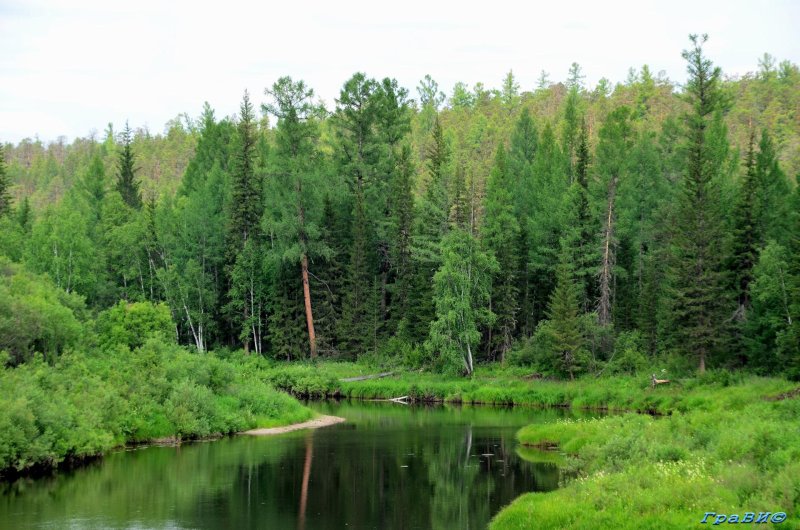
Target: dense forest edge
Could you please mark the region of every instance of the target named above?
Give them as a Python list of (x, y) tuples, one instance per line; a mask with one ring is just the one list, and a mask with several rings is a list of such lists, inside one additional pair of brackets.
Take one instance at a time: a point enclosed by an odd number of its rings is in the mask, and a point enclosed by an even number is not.
[[(607, 408), (669, 415), (659, 419), (627, 414), (576, 425), (565, 423), (520, 431), (521, 443), (559, 445), (570, 456), (563, 490), (523, 497), (496, 518), (493, 528), (522, 528), (535, 509), (545, 527), (562, 525), (566, 502), (579, 522), (597, 514), (596, 496), (629, 500), (644, 517), (680, 522), (705, 510), (689, 495), (693, 481), (713, 477), (702, 490), (721, 507), (792, 511), (799, 504), (796, 384), (800, 371), (800, 68), (764, 54), (755, 73), (728, 79), (702, 51), (707, 36), (692, 36), (684, 55), (689, 79), (681, 86), (644, 66), (616, 86), (604, 79), (590, 89), (576, 63), (565, 82), (552, 83), (543, 71), (537, 88), (523, 92), (510, 71), (499, 89), (457, 83), (448, 97), (429, 75), (418, 84), (416, 100), (392, 78), (377, 80), (358, 72), (347, 80), (330, 110), (303, 81), (283, 77), (266, 89), (259, 108), (245, 91), (238, 116), (218, 118), (208, 104), (197, 119), (181, 114), (160, 134), (131, 127), (48, 144), (29, 139), (0, 146), (0, 466), (7, 476), (97, 455), (119, 445), (163, 438), (189, 439), (309, 420), (312, 413), (293, 397), (333, 397)], [(642, 527), (609, 499), (608, 524)], [(393, 377), (353, 382), (340, 379), (382, 371), (397, 372)], [(651, 389), (651, 376), (673, 381)]]

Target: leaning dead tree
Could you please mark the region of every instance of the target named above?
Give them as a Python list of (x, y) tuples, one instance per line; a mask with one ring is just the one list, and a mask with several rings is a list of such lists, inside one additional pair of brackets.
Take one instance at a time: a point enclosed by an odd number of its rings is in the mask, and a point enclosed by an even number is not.
[(614, 233), (615, 217), (614, 206), (617, 178), (613, 175), (609, 182), (608, 192), (607, 207), (604, 223), (602, 250), (602, 258), (601, 267), (599, 275), (599, 285), (598, 322), (601, 326), (607, 326), (611, 324), (612, 287), (613, 275), (613, 268), (615, 264)]

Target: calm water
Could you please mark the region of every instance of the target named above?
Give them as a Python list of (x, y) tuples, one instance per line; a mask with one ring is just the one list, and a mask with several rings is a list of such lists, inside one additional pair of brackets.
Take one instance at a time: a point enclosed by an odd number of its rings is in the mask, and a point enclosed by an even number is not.
[(559, 470), (550, 455), (518, 450), (513, 433), (526, 423), (554, 421), (563, 411), (480, 407), (413, 407), (390, 403), (314, 403), (310, 406), (324, 413), (347, 417), (346, 423), (314, 431), (297, 432), (271, 437), (234, 437), (173, 447), (155, 447), (116, 452), (89, 466), (49, 478), (19, 480), (12, 484), (0, 484), (0, 528), (195, 528), (336, 529), (484, 529), (491, 517), (522, 492), (551, 490), (558, 486)]

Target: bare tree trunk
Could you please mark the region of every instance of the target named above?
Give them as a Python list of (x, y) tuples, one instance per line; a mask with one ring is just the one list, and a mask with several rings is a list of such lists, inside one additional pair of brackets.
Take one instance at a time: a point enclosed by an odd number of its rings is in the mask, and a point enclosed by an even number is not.
[(600, 298), (598, 306), (598, 323), (602, 326), (608, 326), (611, 322), (612, 278), (615, 256), (613, 247), (614, 231), (614, 206), (616, 182), (616, 177), (612, 177), (609, 184), (608, 193), (607, 213), (605, 223), (602, 261), (600, 275)]
[(312, 359), (316, 357), (317, 353), (316, 340), (310, 292), (309, 284), (308, 265), (308, 261), (307, 257), (304, 253), (301, 259), (302, 277), (305, 308), (309, 339), (310, 355)]

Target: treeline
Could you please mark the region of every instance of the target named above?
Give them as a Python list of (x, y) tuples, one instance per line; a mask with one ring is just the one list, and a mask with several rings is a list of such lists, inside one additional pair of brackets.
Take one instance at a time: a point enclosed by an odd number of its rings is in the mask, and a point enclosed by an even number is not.
[[(33, 272), (49, 276), (63, 297), (79, 295), (95, 313), (123, 301), (166, 303), (179, 340), (201, 351), (226, 346), (281, 359), (383, 357), (449, 372), (471, 373), (477, 362), (506, 361), (535, 366), (539, 371), (569, 377), (589, 372), (655, 369), (654, 357), (682, 367), (738, 367), (800, 375), (800, 196), (794, 177), (800, 169), (800, 72), (796, 65), (763, 57), (758, 74), (729, 80), (702, 53), (703, 38), (694, 37), (685, 55), (689, 77), (681, 91), (646, 67), (615, 88), (603, 79), (593, 91), (585, 88), (579, 65), (573, 65), (567, 83), (551, 85), (544, 74), (536, 91), (521, 93), (511, 72), (497, 91), (458, 83), (448, 99), (429, 76), (419, 84), (417, 102), (393, 79), (376, 80), (358, 72), (344, 84), (333, 109), (327, 110), (303, 82), (284, 77), (267, 89), (260, 115), (246, 92), (237, 117), (218, 120), (208, 105), (199, 120), (174, 120), (163, 138), (127, 128), (117, 137), (110, 126), (102, 143), (91, 138), (44, 147), (30, 140), (6, 149), (10, 162), (0, 178), (0, 252)], [(15, 333), (14, 304), (23, 302), (11, 292), (0, 304), (0, 345), (17, 364), (44, 344), (35, 325), (28, 334)]]

